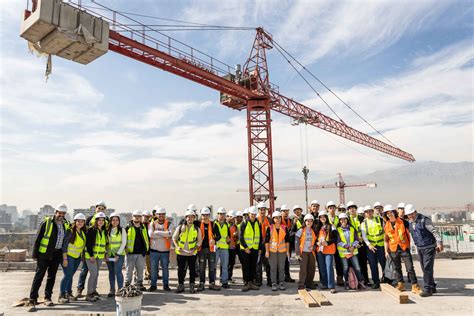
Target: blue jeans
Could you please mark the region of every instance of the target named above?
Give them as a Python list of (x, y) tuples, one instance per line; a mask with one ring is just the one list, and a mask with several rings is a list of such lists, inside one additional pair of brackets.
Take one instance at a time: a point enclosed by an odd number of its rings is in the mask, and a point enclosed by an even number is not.
[(349, 281), (348, 278), (349, 260), (350, 260), (355, 271), (355, 272), (358, 282), (363, 282), (364, 280), (361, 271), (357, 255), (353, 255), (350, 259), (345, 258), (341, 258), (342, 263), (343, 267), (343, 272), (346, 283)]
[(117, 261), (113, 262), (111, 262), (107, 261), (107, 265), (109, 273), (109, 280), (110, 288), (111, 292), (115, 292), (115, 280), (117, 280), (118, 288), (119, 289), (123, 287), (123, 283), (124, 281), (122, 269), (123, 267), (125, 255), (119, 255)]
[(327, 286), (327, 288), (332, 289), (336, 288), (335, 287), (334, 272), (333, 263), (334, 259), (334, 255), (332, 254), (323, 254), (322, 252), (318, 252), (317, 255), (318, 262), (321, 275), (321, 281), (323, 286)]
[(85, 264), (85, 260), (83, 260), (82, 263), (82, 268), (80, 274), (78, 283), (77, 288), (78, 290), (82, 290), (85, 288), (85, 284), (88, 272), (88, 268), (86, 262)]
[(372, 279), (375, 284), (380, 284), (379, 272), (378, 268), (378, 264), (380, 264), (382, 268), (382, 272), (384, 271), (386, 262), (384, 247), (385, 246), (377, 246), (375, 247), (376, 251), (375, 253), (373, 252), (369, 249), (367, 249), (367, 256), (369, 263), (369, 264), (371, 271)]
[(169, 260), (170, 252), (162, 252), (150, 251), (151, 273), (151, 281), (150, 286), (157, 286), (157, 280), (160, 262), (162, 268), (163, 286), (169, 286)]
[(72, 282), (75, 271), (76, 272), (81, 261), (81, 258), (74, 258), (70, 256), (67, 256), (68, 262), (67, 268), (63, 266), (63, 270), (64, 274), (60, 284), (60, 295), (64, 295), (72, 292)]
[(228, 282), (228, 273), (229, 257), (229, 253), (228, 249), (219, 249), (219, 247), (216, 251), (216, 266), (219, 261), (220, 261), (220, 266), (226, 268), (222, 269), (221, 268), (220, 280), (221, 284), (227, 284)]

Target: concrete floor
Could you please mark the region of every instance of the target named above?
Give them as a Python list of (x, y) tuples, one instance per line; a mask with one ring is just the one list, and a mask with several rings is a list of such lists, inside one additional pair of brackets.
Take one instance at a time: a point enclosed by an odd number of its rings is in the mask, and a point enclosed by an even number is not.
[[(438, 259), (435, 265), (435, 274), (438, 285), (438, 294), (428, 298), (423, 298), (410, 294), (410, 304), (398, 304), (392, 299), (379, 291), (346, 292), (341, 287), (336, 295), (323, 291), (333, 305), (306, 309), (298, 294), (295, 284), (287, 284), (287, 291), (273, 292), (267, 286), (263, 286), (260, 291), (241, 292), (241, 271), (237, 268), (237, 282), (231, 289), (218, 292), (205, 291), (198, 294), (191, 294), (187, 291), (181, 294), (157, 292), (144, 294), (142, 305), (142, 314), (147, 315), (159, 314), (174, 315), (253, 315), (277, 315), (288, 314), (293, 315), (312, 314), (319, 312), (329, 313), (333, 315), (353, 314), (364, 315), (474, 315), (474, 259), (458, 260)], [(12, 308), (13, 302), (27, 296), (31, 285), (33, 272), (10, 271), (0, 273), (0, 314), (11, 315), (26, 314), (23, 307)], [(50, 307), (40, 305), (36, 314), (63, 315), (97, 314), (114, 315), (115, 301), (105, 297), (95, 303), (81, 301)], [(100, 271), (99, 293), (108, 293), (107, 271)], [(57, 299), (59, 284), (63, 272), (58, 272), (53, 300)], [(177, 283), (176, 270), (172, 270), (170, 285), (174, 289)], [(422, 279), (419, 262), (415, 262), (418, 278)], [(297, 279), (298, 267), (292, 266), (292, 276)], [(78, 273), (76, 273), (74, 285), (77, 281)]]

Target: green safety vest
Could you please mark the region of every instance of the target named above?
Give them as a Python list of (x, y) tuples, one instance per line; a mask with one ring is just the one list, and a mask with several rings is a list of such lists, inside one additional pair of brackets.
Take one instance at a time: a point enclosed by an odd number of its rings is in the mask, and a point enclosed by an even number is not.
[[(181, 233), (177, 242), (179, 248), (185, 249), (184, 248), (187, 241), (188, 244), (188, 248), (189, 250), (195, 248), (196, 248), (194, 254), (198, 253), (197, 252), (197, 247), (198, 231), (193, 224), (191, 227), (189, 230), (186, 225), (186, 227), (185, 231)], [(176, 254), (180, 254), (182, 252), (180, 252), (177, 247), (175, 250)]]
[[(127, 234), (127, 249), (128, 253), (132, 253), (134, 249), (134, 245), (136, 236), (135, 230), (135, 226), (132, 224), (129, 228)], [(142, 223), (141, 226), (141, 230), (140, 228), (146, 247), (146, 251), (150, 250), (149, 249), (149, 244), (148, 233), (146, 228)]]
[(365, 227), (365, 231), (368, 241), (373, 245), (380, 246), (384, 246), (384, 232), (381, 221), (380, 217), (376, 216), (375, 215), (371, 221), (370, 219), (370, 223), (369, 225), (369, 220), (367, 217), (364, 221), (364, 225), (365, 224), (362, 228), (363, 230)]
[[(39, 251), (41, 253), (46, 253), (49, 244), (50, 238), (52, 233), (53, 225), (55, 225), (54, 220), (50, 217), (46, 217), (45, 220), (45, 229), (44, 234), (40, 242)], [(65, 235), (68, 229), (64, 221), (64, 225)]]
[(217, 243), (217, 248), (220, 249), (229, 249), (229, 245), (226, 240), (228, 236), (228, 228), (227, 223), (224, 223), (223, 227), (221, 227), (219, 222), (217, 220), (215, 223), (218, 227), (220, 233), (220, 237), (221, 237)]
[(110, 257), (114, 257), (117, 255), (123, 255), (125, 251), (125, 249), (120, 253), (118, 253), (119, 248), (121, 247), (122, 241), (122, 231), (118, 231), (118, 229), (117, 228), (117, 232), (114, 234), (109, 235), (109, 247), (108, 252)]
[[(345, 248), (338, 245), (337, 247), (339, 255), (341, 258), (345, 258), (346, 254), (350, 253), (348, 249)], [(337, 230), (339, 234), (341, 240), (344, 244), (348, 244), (343, 229), (340, 227), (338, 227)], [(354, 244), (355, 238), (355, 229), (352, 227), (350, 227), (350, 245)], [(356, 247), (352, 253), (353, 255), (357, 255), (358, 251)]]
[(356, 217), (349, 216), (350, 222), (351, 225), (355, 228), (359, 235), (360, 231), (360, 223), (357, 217), (357, 214)]
[(303, 225), (302, 224), (299, 217), (297, 218), (296, 219), (296, 227), (298, 231), (301, 227), (302, 228)]
[[(260, 231), (259, 227), (258, 222), (256, 219), (253, 224), (253, 230), (252, 227), (252, 223), (249, 219), (246, 223), (246, 224), (243, 236), (248, 248), (258, 250), (259, 246), (260, 236)], [(241, 243), (241, 249), (245, 249)]]
[(338, 227), (337, 226), (339, 222), (339, 218), (336, 214), (333, 220), (331, 220), (331, 219), (328, 215), (328, 217), (330, 224), (334, 226), (334, 227)]
[[(97, 229), (95, 240), (95, 244), (93, 248), (93, 257), (98, 259), (102, 259), (105, 257), (106, 247), (106, 234), (104, 230), (101, 232)], [(91, 257), (88, 252), (87, 250), (86, 252), (86, 259), (90, 259)]]
[(67, 255), (71, 257), (76, 259), (80, 257), (84, 250), (85, 246), (85, 241), (86, 237), (84, 232), (80, 231), (76, 236), (74, 243), (69, 242), (67, 250)]

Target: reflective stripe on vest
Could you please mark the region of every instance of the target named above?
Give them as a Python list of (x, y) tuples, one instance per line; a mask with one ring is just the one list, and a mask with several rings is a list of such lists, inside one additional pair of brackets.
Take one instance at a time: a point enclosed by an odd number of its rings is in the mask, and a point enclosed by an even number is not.
[(328, 217), (330, 224), (334, 226), (335, 227), (337, 227), (339, 222), (339, 218), (336, 214), (332, 220), (328, 215)]
[(298, 231), (302, 226), (303, 226), (299, 218), (297, 218), (296, 221), (296, 227)]
[(285, 226), (280, 226), (278, 233), (276, 228), (273, 224), (270, 227), (270, 242), (269, 251), (272, 252), (278, 252), (283, 253), (287, 251), (287, 249), (285, 239), (286, 233), (284, 227)]
[[(355, 231), (353, 227), (350, 227), (350, 243), (347, 242), (343, 229), (340, 226), (337, 230), (339, 234), (341, 240), (344, 244), (349, 245), (349, 246), (353, 244), (355, 240)], [(338, 245), (337, 248), (339, 255), (341, 258), (345, 258), (347, 254), (348, 256), (351, 252), (347, 249)], [(352, 253), (353, 255), (357, 255), (358, 253), (357, 247), (356, 249), (355, 247)]]
[[(304, 246), (306, 239), (306, 234), (307, 228), (305, 227), (302, 229), (302, 233), (300, 239), (300, 253), (303, 253)], [(316, 235), (313, 230), (313, 229), (310, 228), (311, 232), (311, 249), (313, 249), (316, 241)], [(314, 254), (314, 251), (311, 252)]]
[[(253, 249), (258, 250), (259, 246), (260, 236), (260, 232), (257, 221), (251, 222), (252, 221), (247, 221), (245, 225), (244, 235), (244, 239), (249, 249)], [(241, 249), (245, 249), (241, 243)], [(251, 224), (252, 226), (253, 224), (253, 230), (252, 228)]]
[(269, 220), (267, 216), (265, 216), (263, 222), (261, 219), (260, 213), (258, 216), (258, 222), (260, 223), (261, 229), (261, 236), (264, 236), (266, 232), (266, 228), (271, 225), (270, 224)]
[(231, 241), (229, 245), (229, 248), (235, 249), (239, 242), (237, 236), (237, 239), (233, 239), (235, 238), (234, 235), (236, 233), (238, 233), (238, 226), (234, 224), (235, 225), (230, 226), (229, 231), (230, 229)]
[(385, 225), (385, 232), (389, 239), (389, 247), (391, 252), (396, 252), (399, 245), (403, 251), (404, 251), (410, 247), (410, 239), (407, 233), (405, 226), (403, 222), (400, 218), (397, 218), (395, 222), (395, 227), (392, 227), (392, 224), (388, 221)]
[(80, 233), (77, 233), (75, 238), (74, 243), (69, 242), (67, 250), (67, 255), (71, 257), (76, 259), (79, 258), (84, 250), (85, 246), (85, 235), (83, 231), (80, 231)]
[(367, 217), (364, 221), (365, 223), (365, 229), (368, 241), (373, 245), (379, 246), (383, 246), (384, 244), (384, 231), (381, 222), (380, 218), (378, 216), (374, 216), (372, 220), (370, 220), (370, 226), (369, 223), (368, 224), (369, 220)]
[(120, 249), (122, 242), (122, 231), (119, 231), (118, 228), (115, 234), (113, 234), (109, 235), (109, 254), (112, 258), (113, 257), (117, 255), (123, 255), (125, 250), (124, 248), (121, 253), (118, 253), (119, 248)]
[[(133, 225), (129, 227), (127, 234), (127, 249), (128, 253), (133, 253), (135, 240), (136, 236), (135, 230), (135, 226)], [(149, 249), (149, 245), (148, 234), (146, 227), (142, 224), (141, 223), (140, 229), (144, 241), (146, 246), (146, 251), (150, 250)]]
[(46, 253), (49, 243), (50, 237), (51, 237), (53, 221), (50, 217), (47, 217), (45, 220), (45, 229), (44, 234), (40, 242), (39, 248), (39, 252), (42, 253)]
[[(186, 243), (188, 243), (188, 250), (195, 248), (196, 248), (198, 236), (198, 231), (192, 224), (190, 229), (188, 229), (187, 225), (185, 231), (181, 233), (178, 239), (177, 243), (180, 248), (184, 249)], [(181, 252), (176, 247), (175, 253), (179, 255)], [(197, 254), (197, 249), (196, 249), (193, 254)]]
[[(101, 231), (97, 230), (95, 240), (95, 244), (93, 248), (93, 257), (98, 259), (102, 259), (105, 257), (106, 245), (106, 235), (104, 231), (100, 232)], [(87, 251), (86, 252), (86, 259), (88, 259), (91, 257)]]
[[(216, 250), (216, 245), (215, 245), (211, 247), (210, 242), (210, 241), (215, 239), (214, 238), (212, 227), (212, 223), (210, 220), (208, 224), (207, 223), (208, 229), (208, 234), (209, 246), (210, 252), (215, 252)], [(205, 232), (205, 228), (204, 226), (205, 224), (202, 220), (201, 223), (200, 227), (202, 239), (204, 240), (205, 236), (204, 237)], [(202, 248), (198, 249), (201, 250), (201, 249)]]
[(229, 245), (227, 243), (228, 231), (228, 227), (227, 223), (223, 223), (225, 224), (221, 227), (220, 223), (217, 220), (215, 223), (219, 229), (220, 237), (219, 241), (217, 243), (217, 248), (222, 249), (229, 249)]

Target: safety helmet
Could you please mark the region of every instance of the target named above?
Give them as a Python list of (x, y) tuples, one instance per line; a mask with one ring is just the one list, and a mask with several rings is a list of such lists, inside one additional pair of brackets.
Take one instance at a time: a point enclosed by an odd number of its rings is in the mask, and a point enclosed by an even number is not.
[(132, 216), (142, 216), (142, 212), (138, 210), (134, 210), (136, 211), (133, 211)]
[(331, 206), (336, 206), (336, 203), (333, 201), (328, 201), (326, 204), (326, 208), (329, 208)]
[(249, 209), (247, 208), (242, 211), (242, 216), (246, 214), (249, 214)]
[(348, 209), (353, 206), (356, 207), (357, 207), (357, 206), (354, 201), (349, 201), (347, 204), (347, 209)]
[(263, 208), (268, 208), (265, 202), (259, 202), (257, 205), (257, 207), (258, 209)]
[(301, 206), (297, 205), (294, 205), (293, 208), (293, 213), (296, 209), (300, 209), (303, 210)]
[(279, 217), (283, 216), (282, 215), (281, 212), (277, 211), (274, 211), (272, 214), (272, 218)]
[(196, 206), (193, 204), (189, 204), (187, 208), (187, 210), (191, 210), (190, 211), (196, 212), (197, 210)]
[(251, 206), (250, 208), (249, 206), (248, 213), (251, 214), (257, 215), (257, 210), (255, 206)]
[(190, 210), (187, 210), (185, 213), (185, 217), (191, 216), (195, 216), (195, 215), (194, 211)]
[(318, 200), (312, 200), (310, 204), (311, 205), (320, 205)]
[(162, 207), (158, 207), (156, 210), (156, 214), (166, 214), (166, 209)]
[(304, 221), (309, 220), (313, 220), (314, 222), (314, 216), (311, 214), (306, 214), (304, 217)]
[(84, 220), (85, 222), (86, 218), (85, 215), (83, 213), (79, 213), (75, 215), (73, 219), (74, 221), (77, 220)]
[(96, 219), (103, 218), (104, 218), (105, 220), (106, 216), (103, 212), (98, 212), (95, 217)]
[(243, 215), (244, 214), (240, 211), (237, 211), (235, 217), (240, 217), (238, 216), (242, 217)]
[(405, 207), (405, 215), (409, 215), (415, 212), (416, 210), (415, 206), (411, 204), (407, 204)]
[(224, 207), (219, 207), (217, 211), (217, 214), (226, 214), (226, 211)]
[(113, 219), (111, 218), (116, 217), (120, 218), (120, 217), (119, 213), (115, 212), (114, 212), (110, 214), (109, 219)]
[(344, 218), (348, 219), (348, 217), (346, 213), (343, 213), (338, 216), (339, 218), (339, 220)]
[(95, 206), (97, 207), (101, 206), (105, 208), (106, 208), (106, 206), (105, 202), (101, 200), (102, 201), (98, 201)]
[[(201, 215), (210, 215), (211, 213), (209, 209), (210, 208), (204, 207), (203, 207), (200, 212)], [(192, 210), (187, 210), (190, 211)]]
[(285, 204), (283, 204), (280, 208), (281, 212), (282, 211), (290, 210), (290, 208)]
[(371, 210), (373, 210), (373, 207), (369, 206), (371, 205), (366, 205), (364, 208), (364, 212)]
[(318, 217), (321, 216), (326, 215), (327, 217), (328, 213), (326, 210), (323, 210), (319, 212)]
[(67, 213), (68, 209), (66, 205), (64, 203), (60, 203), (62, 204), (57, 205), (56, 210), (57, 211), (63, 212)]
[(390, 211), (391, 211), (395, 210), (393, 206), (390, 204), (388, 204), (384, 206), (383, 213)]
[(373, 204), (373, 208), (378, 207), (383, 207), (381, 203), (377, 201)]
[(152, 216), (152, 214), (149, 210), (145, 210), (144, 212), (143, 210), (142, 216)]
[(397, 206), (397, 208), (405, 208), (406, 205), (404, 204), (406, 203), (400, 202)]

